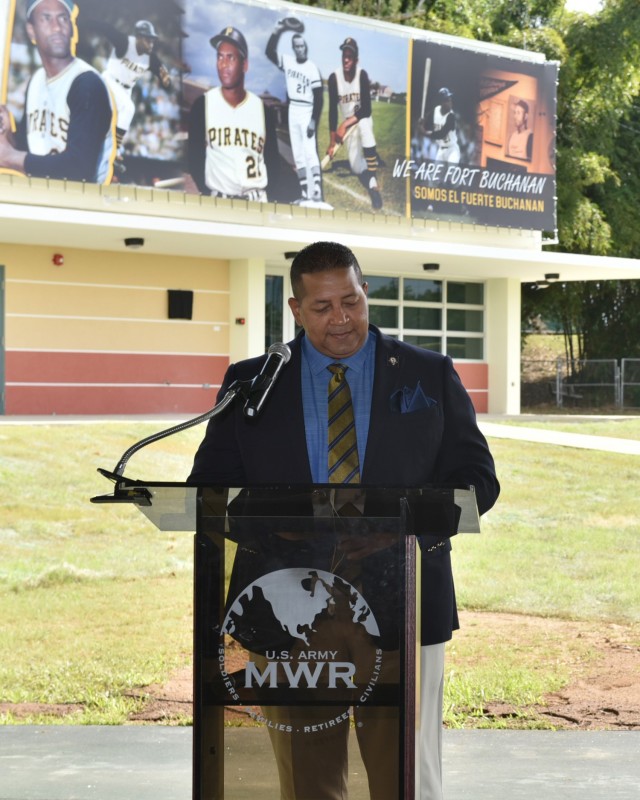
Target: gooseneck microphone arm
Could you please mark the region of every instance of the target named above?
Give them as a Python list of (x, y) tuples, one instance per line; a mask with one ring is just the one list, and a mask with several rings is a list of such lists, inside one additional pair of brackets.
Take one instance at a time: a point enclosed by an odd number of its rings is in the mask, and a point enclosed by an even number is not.
[(152, 434), (129, 447), (121, 457), (112, 474), (119, 477), (122, 477), (127, 464), (130, 458), (137, 452), (146, 446), (174, 434), (178, 433), (195, 426), (216, 416), (229, 406), (238, 394), (242, 394), (245, 388), (237, 381), (231, 385), (223, 398), (216, 406), (205, 413), (193, 419), (178, 424), (168, 429)]
[(244, 412), (247, 417), (254, 418), (260, 411), (265, 400), (277, 378), (282, 367), (289, 361), (291, 353), (287, 344), (275, 343), (269, 347), (267, 359), (260, 373), (252, 379), (242, 381), (236, 380), (229, 387), (221, 401), (214, 407), (205, 413), (193, 419), (178, 424), (168, 429), (152, 434), (129, 447), (121, 457), (113, 471), (98, 469), (101, 474), (116, 482), (124, 476), (124, 471), (129, 460), (134, 454), (146, 446), (176, 433), (181, 432), (211, 419), (224, 411), (239, 394), (246, 401)]

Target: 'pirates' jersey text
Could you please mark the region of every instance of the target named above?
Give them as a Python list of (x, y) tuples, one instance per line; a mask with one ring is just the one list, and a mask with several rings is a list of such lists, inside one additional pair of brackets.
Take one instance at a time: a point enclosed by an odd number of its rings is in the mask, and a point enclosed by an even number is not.
[(264, 157), (266, 127), (263, 103), (255, 94), (248, 92), (242, 103), (235, 107), (227, 103), (220, 88), (216, 87), (205, 94), (205, 132), (207, 145), (205, 160), (205, 183), (212, 192), (230, 196), (240, 196), (252, 190), (265, 188), (269, 182)]

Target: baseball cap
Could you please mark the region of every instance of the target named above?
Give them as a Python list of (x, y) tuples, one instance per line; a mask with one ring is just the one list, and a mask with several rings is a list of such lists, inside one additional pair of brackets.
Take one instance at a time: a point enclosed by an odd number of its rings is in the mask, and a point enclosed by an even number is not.
[(358, 47), (357, 43), (355, 39), (351, 37), (347, 37), (344, 41), (340, 46), (340, 48), (343, 52), (346, 49), (350, 49), (357, 58), (358, 54)]
[[(28, 20), (35, 9), (44, 0), (27, 0), (26, 5), (26, 16)], [(67, 8), (70, 13), (72, 13), (75, 5), (74, 0), (58, 0), (59, 3)]]
[(232, 26), (227, 26), (217, 35), (211, 38), (210, 41), (211, 46), (217, 49), (221, 43), (226, 42), (230, 43), (236, 46), (244, 59), (248, 58), (248, 49), (246, 41), (242, 33)]
[(156, 39), (159, 38), (152, 23), (146, 20), (140, 20), (135, 24), (134, 31), (137, 36), (138, 36)]
[(439, 89), (438, 94), (440, 97), (444, 99), (453, 97), (453, 94), (447, 87), (443, 87)]

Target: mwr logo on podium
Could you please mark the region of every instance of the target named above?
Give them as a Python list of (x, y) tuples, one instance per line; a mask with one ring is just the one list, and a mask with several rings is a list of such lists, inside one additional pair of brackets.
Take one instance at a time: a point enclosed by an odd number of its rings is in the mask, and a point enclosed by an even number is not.
[[(330, 701), (332, 693), (340, 694), (346, 690), (360, 705), (368, 701), (380, 677), (384, 652), (377, 645), (380, 630), (369, 605), (355, 586), (336, 574), (315, 568), (289, 568), (268, 573), (249, 585), (231, 602), (223, 625), (218, 658), (223, 681), (232, 699), (240, 701), (239, 691), (260, 689), (262, 699), (271, 690), (291, 690), (291, 706), (296, 705), (296, 690), (321, 691), (324, 701)], [(250, 655), (243, 669), (232, 674), (226, 663), (225, 633), (244, 646)], [(270, 726), (267, 709), (263, 708), (264, 717), (246, 708), (253, 718)], [(349, 715), (343, 713), (326, 723), (333, 725), (349, 719)], [(300, 728), (305, 733), (324, 726), (314, 725)], [(335, 705), (344, 705), (343, 696)]]

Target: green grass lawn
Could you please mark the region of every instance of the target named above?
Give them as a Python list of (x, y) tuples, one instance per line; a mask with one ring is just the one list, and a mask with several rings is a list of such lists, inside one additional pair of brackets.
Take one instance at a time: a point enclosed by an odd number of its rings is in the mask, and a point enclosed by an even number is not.
[[(0, 525), (0, 599), (3, 623), (0, 632), (0, 702), (78, 703), (83, 707), (64, 721), (82, 724), (121, 724), (139, 701), (129, 698), (129, 689), (165, 680), (171, 671), (191, 658), (192, 604), (192, 534), (158, 531), (131, 505), (92, 505), (88, 498), (111, 491), (111, 485), (95, 471), (99, 466), (111, 469), (130, 444), (161, 428), (160, 424), (111, 423), (0, 425), (0, 478), (2, 506)], [(492, 445), (503, 490), (497, 506), (483, 520), (483, 534), (460, 536), (453, 545), (458, 602), (463, 609), (512, 612), (591, 621), (612, 621), (634, 627), (640, 624), (640, 584), (637, 579), (640, 543), (635, 480), (638, 468), (637, 457), (493, 439)], [(521, 653), (505, 642), (490, 642), (481, 629), (476, 636), (450, 645), (447, 703), (449, 724), (461, 724), (460, 706), (472, 707), (490, 696), (519, 704), (559, 687), (566, 677), (549, 656), (555, 645), (541, 638)], [(132, 457), (125, 474), (138, 479), (182, 481), (188, 473), (194, 452), (205, 429), (201, 426), (150, 446)], [(600, 429), (604, 434), (640, 438), (636, 420), (625, 420)], [(50, 718), (32, 717), (22, 721), (45, 722)], [(0, 721), (16, 722), (8, 713)]]
[[(552, 422), (553, 430), (571, 433), (609, 437), (633, 440), (640, 440), (640, 417), (618, 418), (614, 419), (581, 417), (576, 419), (569, 419), (565, 417)], [(503, 424), (522, 427), (543, 428), (549, 428), (549, 422), (528, 418), (520, 420), (510, 419)]]
[(506, 611), (586, 620), (597, 619), (633, 623), (640, 623), (640, 586), (637, 577), (640, 560), (640, 523), (634, 487), (638, 472), (638, 457), (506, 440), (492, 440), (491, 445), (502, 486), (501, 496), (497, 504), (483, 519), (483, 533), (479, 536), (459, 536), (454, 548), (456, 583), (463, 605), (474, 609)]

